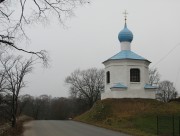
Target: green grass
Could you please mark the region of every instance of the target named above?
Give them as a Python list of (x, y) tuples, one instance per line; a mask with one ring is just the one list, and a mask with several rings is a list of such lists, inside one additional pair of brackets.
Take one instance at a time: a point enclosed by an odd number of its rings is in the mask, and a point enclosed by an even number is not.
[(178, 115), (180, 115), (180, 103), (178, 102), (165, 103), (157, 101), (158, 100), (144, 99), (108, 99), (100, 101), (99, 101), (87, 112), (76, 118), (75, 119), (75, 120), (95, 125), (115, 130), (139, 136), (155, 136), (157, 133), (157, 115), (159, 115), (159, 132), (164, 132), (163, 135), (167, 135), (167, 136), (172, 134), (171, 130), (172, 126), (172, 115), (176, 115), (174, 124), (175, 126), (175, 130), (174, 128), (175, 133), (179, 133), (179, 119)]
[(157, 133), (157, 117), (153, 115), (148, 115), (146, 116), (134, 117), (133, 122), (135, 128), (140, 130), (149, 134), (153, 134), (156, 135)]

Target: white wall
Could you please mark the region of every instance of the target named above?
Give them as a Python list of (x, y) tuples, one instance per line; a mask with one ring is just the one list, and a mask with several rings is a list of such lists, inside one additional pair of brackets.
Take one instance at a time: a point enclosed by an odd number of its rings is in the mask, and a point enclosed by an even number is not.
[[(148, 65), (149, 67), (150, 62), (142, 60), (131, 60), (125, 59), (127, 60), (111, 60), (104, 62), (105, 68), (105, 73), (108, 71), (110, 71), (110, 83), (107, 84), (105, 80), (105, 93), (104, 91), (101, 95), (101, 99), (110, 98), (150, 98), (154, 99), (155, 97), (155, 90), (151, 89), (144, 89), (145, 84), (148, 84), (149, 80)], [(136, 68), (140, 69), (140, 82), (130, 82), (130, 69), (132, 68)], [(128, 87), (126, 88), (128, 89), (115, 88), (109, 89), (113, 86), (118, 83), (120, 83)]]
[(131, 43), (129, 42), (122, 42), (120, 44), (121, 48), (121, 52), (123, 50), (131, 50)]
[(153, 89), (149, 89), (147, 90), (143, 89), (139, 90), (141, 89), (136, 90), (136, 89), (131, 90), (129, 89), (125, 89), (113, 88), (112, 91), (107, 92), (103, 92), (101, 95), (101, 99), (112, 98), (146, 98), (155, 99), (155, 95), (156, 91)]
[[(105, 67), (105, 74), (108, 71), (110, 71), (110, 82), (108, 85), (105, 80), (105, 91), (108, 91), (109, 89), (109, 88), (118, 83), (120, 83), (128, 87), (128, 88), (135, 87), (137, 88), (138, 87), (140, 88), (145, 87), (143, 86), (149, 82), (148, 68), (149, 62), (145, 61), (137, 60), (110, 60), (104, 63)], [(136, 68), (140, 69), (140, 82), (136, 83), (138, 82), (134, 83), (130, 82), (130, 69), (132, 68)]]

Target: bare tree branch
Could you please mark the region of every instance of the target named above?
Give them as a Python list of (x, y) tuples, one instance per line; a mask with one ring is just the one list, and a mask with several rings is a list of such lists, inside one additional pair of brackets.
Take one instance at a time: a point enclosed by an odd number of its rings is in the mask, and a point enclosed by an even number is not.
[(156, 86), (157, 86), (160, 80), (160, 75), (157, 69), (158, 68), (152, 68), (154, 69), (149, 69), (149, 84), (153, 86), (153, 85)]
[(25, 0), (15, 0), (17, 1), (9, 0), (0, 0), (0, 46), (6, 45), (7, 47), (11, 47), (17, 50), (27, 53), (35, 55), (42, 60), (44, 64), (46, 64), (48, 60), (47, 53), (45, 50), (37, 51), (28, 51), (24, 49), (17, 46), (18, 44), (17, 39), (21, 38), (27, 40), (28, 38), (25, 31), (25, 27), (34, 23), (43, 21), (48, 20), (52, 15), (56, 17), (63, 26), (65, 18), (69, 17), (73, 15), (73, 11), (77, 6), (85, 4), (90, 2), (87, 0), (33, 0), (29, 1)]
[(99, 99), (100, 99), (100, 92), (104, 90), (104, 71), (100, 69), (101, 70), (99, 70), (95, 68), (91, 68), (91, 69), (80, 71), (82, 70), (76, 70), (69, 76), (65, 79), (65, 84), (66, 82), (69, 86), (70, 84), (69, 92), (70, 90), (71, 96), (72, 96), (83, 99), (85, 99), (88, 103), (90, 107)]
[(172, 82), (171, 82), (167, 80), (163, 81), (159, 83), (159, 87), (157, 95), (157, 99), (163, 101), (163, 102), (167, 102), (172, 99), (175, 99), (176, 98), (178, 94)]
[[(12, 127), (15, 127), (16, 123), (16, 118), (18, 106), (18, 98), (20, 90), (24, 87), (25, 87), (24, 78), (24, 76), (32, 71), (33, 60), (32, 59), (26, 60), (23, 61), (21, 56), (16, 57), (10, 56), (2, 56), (4, 55), (3, 52), (0, 56), (1, 76), (2, 74), (3, 76), (4, 77), (0, 77), (1, 78), (1, 83), (0, 90), (2, 90), (7, 93), (10, 97), (10, 103), (8, 104), (10, 108), (11, 112), (10, 111), (11, 115)], [(2, 81), (3, 79), (4, 81), (3, 83)]]

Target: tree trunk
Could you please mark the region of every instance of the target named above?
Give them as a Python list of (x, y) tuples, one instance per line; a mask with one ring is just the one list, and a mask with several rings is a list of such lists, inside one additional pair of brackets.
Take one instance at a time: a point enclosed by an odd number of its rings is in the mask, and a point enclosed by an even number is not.
[(13, 128), (16, 126), (16, 116), (14, 114), (12, 117), (12, 122), (11, 123), (13, 124), (11, 124)]
[(15, 103), (15, 94), (13, 90), (13, 92), (12, 96), (13, 94), (12, 99), (12, 107), (11, 111), (12, 109), (11, 113), (12, 117), (11, 118), (12, 127), (15, 127), (16, 125), (16, 115), (15, 110), (16, 112), (15, 108), (16, 104)]

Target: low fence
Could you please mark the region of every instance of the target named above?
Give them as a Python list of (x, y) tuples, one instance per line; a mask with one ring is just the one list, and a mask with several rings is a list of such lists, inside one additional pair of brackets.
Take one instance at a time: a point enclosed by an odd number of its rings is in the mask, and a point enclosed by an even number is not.
[(180, 116), (176, 116), (174, 115), (172, 116), (157, 116), (157, 135), (160, 136), (180, 136)]

